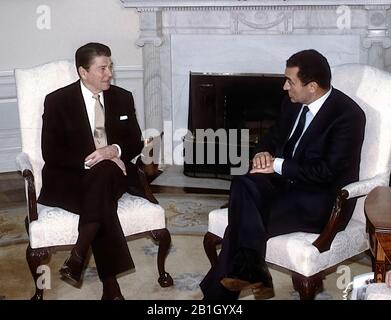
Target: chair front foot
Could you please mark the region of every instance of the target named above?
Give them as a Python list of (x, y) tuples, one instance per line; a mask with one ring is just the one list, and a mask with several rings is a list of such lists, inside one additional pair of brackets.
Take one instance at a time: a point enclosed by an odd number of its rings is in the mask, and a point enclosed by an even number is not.
[(158, 279), (159, 284), (163, 287), (168, 287), (173, 285), (173, 280), (169, 274), (165, 270), (165, 260), (169, 250), (171, 243), (171, 237), (169, 231), (165, 228), (163, 229), (153, 230), (150, 232), (154, 240), (156, 240), (159, 244), (157, 263), (159, 275), (159, 281)]
[(43, 282), (46, 280), (39, 281), (41, 274), (38, 269), (39, 267), (43, 266), (44, 261), (50, 259), (50, 250), (47, 248), (32, 249), (29, 244), (26, 250), (26, 259), (28, 263), (30, 271), (32, 275), (34, 281), (35, 287), (35, 293), (31, 300), (43, 300), (43, 291), (47, 283)]
[(300, 300), (314, 300), (316, 294), (323, 290), (323, 273), (321, 272), (309, 277), (307, 277), (297, 273), (292, 273), (292, 280), (294, 289), (299, 292)]

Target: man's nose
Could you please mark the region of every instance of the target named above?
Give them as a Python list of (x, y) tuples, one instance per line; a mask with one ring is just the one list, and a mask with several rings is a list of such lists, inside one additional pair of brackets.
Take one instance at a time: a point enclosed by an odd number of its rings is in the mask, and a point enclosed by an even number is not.
[(106, 75), (111, 78), (113, 77), (113, 70), (109, 68), (107, 68), (106, 71)]
[(283, 86), (283, 90), (289, 90), (290, 87), (287, 81), (286, 80)]

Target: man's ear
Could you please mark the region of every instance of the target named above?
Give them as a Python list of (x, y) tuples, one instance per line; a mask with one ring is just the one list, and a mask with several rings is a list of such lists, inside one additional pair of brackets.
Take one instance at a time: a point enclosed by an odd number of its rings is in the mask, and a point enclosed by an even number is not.
[(317, 82), (313, 81), (311, 81), (308, 85), (309, 88), (312, 93), (315, 93), (319, 88), (319, 86)]
[(81, 66), (79, 66), (78, 71), (81, 78), (84, 79), (86, 78), (86, 74), (88, 71), (86, 69)]

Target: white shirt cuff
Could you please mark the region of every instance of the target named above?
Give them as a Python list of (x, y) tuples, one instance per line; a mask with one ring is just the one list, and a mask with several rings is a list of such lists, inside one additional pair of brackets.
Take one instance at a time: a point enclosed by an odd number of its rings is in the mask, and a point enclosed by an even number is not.
[(284, 160), (285, 159), (279, 158), (275, 158), (273, 164), (273, 168), (275, 172), (281, 175), (282, 173), (282, 167)]
[(117, 144), (112, 144), (117, 147), (118, 153), (118, 158), (120, 158), (122, 153), (120, 146)]

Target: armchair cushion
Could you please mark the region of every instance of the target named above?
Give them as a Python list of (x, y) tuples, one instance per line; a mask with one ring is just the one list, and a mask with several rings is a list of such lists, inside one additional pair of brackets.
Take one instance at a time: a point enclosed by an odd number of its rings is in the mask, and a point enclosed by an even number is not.
[[(277, 236), (269, 239), (267, 243), (266, 258), (267, 262), (281, 266), (306, 276), (310, 276), (339, 263), (368, 249), (369, 247), (368, 236), (365, 230), (365, 224), (352, 218), (345, 230), (337, 233), (331, 246), (330, 250), (320, 253), (316, 247), (312, 244), (319, 234), (298, 232)], [(228, 208), (214, 210), (209, 213), (209, 218), (208, 231), (222, 238), (226, 227), (228, 223)]]
[[(76, 243), (78, 232), (78, 226), (79, 216), (73, 213), (57, 207), (49, 207), (44, 205), (38, 204), (38, 220), (31, 222), (29, 231), (31, 248), (36, 248), (63, 245), (68, 245)], [(164, 210), (161, 206), (154, 204), (143, 198), (135, 196), (125, 193), (120, 199), (118, 203), (118, 216), (125, 236), (131, 235), (147, 231), (165, 228), (165, 219)]]
[(337, 233), (331, 245), (330, 250), (320, 253), (316, 247), (312, 244), (319, 234), (298, 232), (287, 234), (271, 238), (267, 244), (266, 261), (286, 268), (308, 277), (335, 265), (343, 261), (363, 252), (369, 248), (368, 236), (365, 230), (365, 224), (359, 221), (352, 219), (344, 231)]

